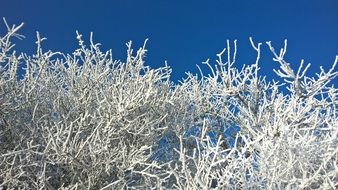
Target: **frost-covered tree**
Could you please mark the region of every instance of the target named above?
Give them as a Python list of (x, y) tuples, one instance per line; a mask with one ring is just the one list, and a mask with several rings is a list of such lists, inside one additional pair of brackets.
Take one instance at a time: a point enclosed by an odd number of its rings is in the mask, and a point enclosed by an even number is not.
[[(202, 71), (199, 76), (190, 74), (178, 85), (170, 80), (171, 69), (168, 65), (154, 70), (144, 64), (145, 46), (134, 52), (131, 43), (127, 43), (127, 58), (124, 62), (113, 60), (111, 51), (104, 52), (100, 51), (100, 44), (94, 43), (91, 35), (88, 46), (83, 40), (81, 34), (77, 33), (79, 48), (71, 54), (63, 54), (58, 52), (44, 51), (41, 44), (44, 39), (37, 33), (37, 52), (33, 55), (17, 54), (11, 41), (12, 37), (23, 38), (18, 32), (22, 25), (10, 27), (5, 21), (8, 32), (0, 38), (0, 188), (11, 189), (204, 189), (338, 189), (338, 144), (337, 89), (328, 85), (338, 74), (335, 68), (338, 61), (337, 55), (331, 70), (327, 71), (321, 70), (314, 79), (305, 75), (309, 65), (305, 66), (302, 60), (298, 70), (294, 71), (284, 57), (288, 43), (277, 53), (270, 42), (266, 42), (280, 68), (275, 72), (284, 82), (268, 81), (258, 74), (262, 43), (256, 43), (250, 38), (251, 45), (258, 52), (255, 64), (243, 66), (241, 70), (235, 67), (237, 46), (235, 40), (232, 46), (228, 40), (226, 49), (217, 55), (216, 63), (212, 64), (209, 60), (202, 64), (210, 69), (210, 75), (204, 75)], [(24, 75), (19, 77), (19, 68), (24, 68)], [(288, 92), (281, 93), (281, 88), (286, 88)]]

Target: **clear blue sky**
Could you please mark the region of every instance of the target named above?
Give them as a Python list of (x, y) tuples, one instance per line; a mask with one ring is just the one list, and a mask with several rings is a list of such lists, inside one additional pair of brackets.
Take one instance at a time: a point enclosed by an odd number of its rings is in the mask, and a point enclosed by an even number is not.
[[(84, 0), (8, 0), (2, 2), (0, 8), (0, 16), (6, 18), (9, 23), (14, 24), (25, 23), (22, 33), (27, 37), (24, 41), (16, 41), (18, 50), (33, 53), (35, 46), (35, 32), (39, 31), (41, 35), (48, 38), (44, 49), (71, 53), (77, 46), (75, 30), (87, 36), (93, 30), (95, 41), (102, 43), (103, 50), (112, 49), (114, 58), (125, 60), (126, 48), (125, 43), (132, 39), (136, 48), (143, 44), (144, 39), (149, 38), (148, 49), (146, 64), (155, 67), (163, 66), (166, 59), (173, 70), (173, 80), (181, 79), (186, 71), (198, 72), (196, 65), (209, 58), (215, 58), (215, 54), (221, 51), (226, 45), (226, 39), (238, 39), (238, 66), (252, 63), (255, 58), (255, 52), (251, 47), (248, 39), (251, 35), (255, 41), (265, 42), (271, 40), (276, 47), (282, 47), (284, 39), (288, 39), (289, 47), (287, 57), (295, 69), (301, 58), (312, 63), (311, 72), (319, 70), (319, 66), (323, 65), (326, 69), (332, 64), (338, 52), (338, 0), (287, 0), (281, 1), (269, 0), (257, 0), (253, 1), (245, 0), (213, 0), (207, 1), (193, 0), (98, 0), (94, 1)], [(272, 68), (276, 67), (268, 48), (264, 46), (260, 73), (274, 79)], [(4, 33), (4, 25), (1, 25), (1, 33)]]

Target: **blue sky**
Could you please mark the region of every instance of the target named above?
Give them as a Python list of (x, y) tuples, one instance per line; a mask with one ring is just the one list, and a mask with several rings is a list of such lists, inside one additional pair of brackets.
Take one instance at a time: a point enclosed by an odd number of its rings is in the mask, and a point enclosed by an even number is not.
[[(140, 1), (124, 0), (99, 0), (95, 1), (83, 0), (30, 0), (9, 0), (1, 3), (0, 10), (0, 16), (6, 18), (9, 23), (13, 24), (26, 23), (21, 33), (25, 35), (26, 39), (22, 41), (16, 41), (18, 50), (30, 53), (34, 52), (36, 31), (48, 39), (44, 46), (46, 50), (60, 51), (70, 53), (77, 47), (75, 30), (77, 30), (88, 38), (90, 31), (94, 32), (94, 41), (102, 43), (103, 50), (112, 49), (114, 58), (124, 60), (126, 53), (125, 43), (132, 39), (135, 48), (141, 46), (146, 38), (149, 38), (148, 49), (146, 64), (154, 68), (164, 65), (165, 59), (173, 69), (173, 80), (176, 81), (184, 77), (187, 70), (198, 74), (196, 65), (209, 58), (216, 58), (215, 54), (220, 52), (226, 45), (226, 40), (238, 39), (238, 66), (252, 63), (255, 59), (255, 52), (251, 47), (248, 39), (251, 35), (257, 43), (271, 40), (276, 47), (282, 47), (284, 39), (288, 39), (288, 47), (287, 58), (292, 64), (293, 68), (297, 67), (301, 58), (312, 63), (311, 72), (318, 71), (321, 64), (328, 69), (338, 53), (338, 0), (301, 0), (269, 1), (257, 0), (253, 1), (235, 0), (213, 0), (207, 1), (193, 0), (144, 0)], [(261, 74), (273, 79), (277, 76), (271, 71), (278, 65), (272, 61), (272, 56), (265, 45), (262, 53)], [(2, 34), (5, 28), (3, 24), (0, 30)]]

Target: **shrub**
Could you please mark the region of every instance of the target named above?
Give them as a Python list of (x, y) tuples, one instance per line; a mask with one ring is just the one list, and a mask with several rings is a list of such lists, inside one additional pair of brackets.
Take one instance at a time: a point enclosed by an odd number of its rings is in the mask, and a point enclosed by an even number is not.
[[(332, 67), (327, 73), (322, 69), (316, 78), (306, 77), (306, 71), (309, 66), (303, 67), (303, 60), (296, 73), (284, 59), (287, 42), (278, 55), (270, 42), (266, 42), (280, 67), (275, 73), (286, 83), (270, 82), (258, 75), (261, 43), (255, 44), (250, 37), (250, 41), (257, 54), (256, 62), (241, 69), (234, 67), (236, 55), (236, 40), (233, 48), (227, 40), (227, 48), (219, 54), (215, 66), (208, 61), (204, 62), (210, 69), (210, 75), (205, 76), (201, 70), (201, 76), (190, 74), (178, 85), (170, 80), (171, 69), (166, 64), (163, 68), (154, 69), (144, 65), (145, 45), (134, 54), (130, 41), (127, 45), (127, 58), (125, 62), (113, 60), (111, 51), (102, 52), (99, 44), (93, 42), (91, 34), (89, 46), (84, 43), (81, 34), (77, 33), (79, 47), (72, 55), (49, 51), (44, 52), (41, 46), (43, 39), (37, 32), (37, 52), (31, 56), (25, 54), (17, 55), (11, 42), (12, 37), (23, 38), (17, 32), (23, 25), (9, 27), (5, 21), (8, 32), (0, 38), (0, 138), (1, 145), (0, 166), (0, 187), (6, 188), (41, 189), (174, 189), (287, 189), (338, 188), (338, 144), (337, 89), (328, 85), (338, 73), (335, 69), (338, 59), (338, 55)], [(288, 91), (285, 95), (280, 91), (282, 87), (286, 87)], [(24, 68), (24, 75), (20, 77), (19, 68)]]

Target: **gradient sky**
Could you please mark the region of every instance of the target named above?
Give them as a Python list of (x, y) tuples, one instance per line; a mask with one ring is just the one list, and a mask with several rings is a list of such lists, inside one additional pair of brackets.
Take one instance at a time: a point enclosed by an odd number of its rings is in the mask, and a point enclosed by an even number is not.
[[(0, 8), (0, 16), (6, 18), (8, 23), (13, 24), (26, 23), (21, 32), (27, 38), (22, 41), (16, 40), (18, 50), (32, 54), (35, 50), (35, 43), (36, 31), (48, 39), (43, 46), (46, 50), (62, 51), (70, 54), (78, 45), (75, 33), (76, 29), (88, 39), (89, 33), (94, 31), (94, 41), (102, 43), (102, 50), (112, 49), (114, 58), (125, 60), (126, 50), (125, 43), (132, 39), (135, 48), (141, 46), (146, 38), (149, 38), (146, 64), (154, 68), (164, 65), (165, 59), (173, 69), (173, 80), (176, 81), (184, 77), (187, 70), (198, 74), (196, 65), (209, 58), (213, 60), (216, 56), (226, 45), (226, 40), (238, 39), (238, 59), (237, 66), (254, 63), (255, 57), (255, 52), (251, 47), (248, 39), (251, 35), (256, 42), (272, 41), (276, 48), (282, 47), (284, 39), (288, 39), (288, 50), (286, 58), (291, 63), (293, 68), (297, 68), (301, 58), (312, 63), (310, 74), (318, 70), (321, 64), (328, 70), (338, 53), (338, 0), (299, 0), (269, 1), (257, 0), (253, 1), (235, 0), (213, 0), (207, 1), (193, 0), (99, 0), (95, 1), (83, 0), (8, 0), (2, 2)], [(277, 77), (271, 70), (278, 65), (272, 61), (272, 56), (267, 47), (263, 46), (261, 65), (261, 74), (271, 78)], [(2, 35), (5, 29), (4, 25), (0, 23), (0, 31)]]

